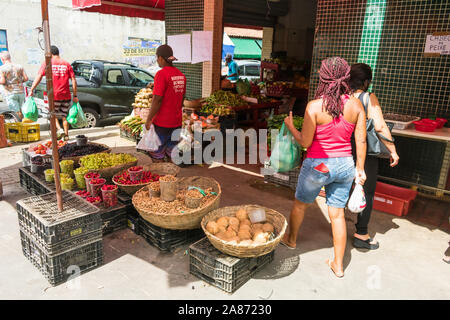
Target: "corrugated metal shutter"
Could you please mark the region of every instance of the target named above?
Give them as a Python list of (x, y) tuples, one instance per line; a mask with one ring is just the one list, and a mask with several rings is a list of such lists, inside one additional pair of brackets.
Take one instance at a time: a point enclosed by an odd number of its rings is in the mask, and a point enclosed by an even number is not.
[[(204, 11), (204, 0), (171, 0), (165, 2), (165, 19), (166, 41), (167, 44), (167, 36), (181, 34), (189, 33), (192, 31), (203, 31)], [(186, 93), (186, 98), (190, 100), (194, 99), (201, 98), (202, 94), (203, 63), (192, 64), (188, 63), (175, 63), (174, 65), (185, 75), (187, 80)]]
[(226, 0), (224, 3), (224, 24), (233, 24), (264, 27), (274, 27), (276, 23), (276, 18), (279, 16), (284, 16), (288, 13), (289, 5), (289, 0), (281, 0), (278, 2), (273, 2), (265, 0)]

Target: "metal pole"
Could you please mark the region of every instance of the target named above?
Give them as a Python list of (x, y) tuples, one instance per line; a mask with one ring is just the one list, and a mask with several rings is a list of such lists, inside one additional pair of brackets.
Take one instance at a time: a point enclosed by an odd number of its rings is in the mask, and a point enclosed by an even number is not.
[(43, 26), (44, 37), (45, 43), (46, 81), (47, 92), (49, 109), (51, 115), (50, 119), (50, 123), (52, 147), (53, 165), (55, 174), (55, 178), (56, 196), (58, 208), (62, 213), (63, 209), (63, 206), (61, 190), (60, 179), (59, 156), (58, 151), (58, 146), (56, 132), (56, 118), (54, 114), (54, 96), (53, 92), (52, 69), (51, 59), (52, 57), (50, 50), (50, 33), (49, 28), (48, 5), (48, 0), (41, 0), (41, 7)]

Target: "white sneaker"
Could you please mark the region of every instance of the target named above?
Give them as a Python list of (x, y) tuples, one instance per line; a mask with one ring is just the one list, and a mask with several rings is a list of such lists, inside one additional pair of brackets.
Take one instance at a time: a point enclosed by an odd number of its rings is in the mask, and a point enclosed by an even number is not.
[(65, 134), (63, 129), (59, 129), (57, 132), (57, 139), (61, 139)]

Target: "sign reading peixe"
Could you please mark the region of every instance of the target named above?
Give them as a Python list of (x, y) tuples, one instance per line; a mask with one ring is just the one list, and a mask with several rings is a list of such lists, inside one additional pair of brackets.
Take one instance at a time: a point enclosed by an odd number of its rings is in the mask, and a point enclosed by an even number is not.
[(442, 55), (446, 55), (450, 54), (450, 33), (436, 33), (431, 35), (427, 35), (425, 47), (425, 54), (428, 55), (437, 56)]

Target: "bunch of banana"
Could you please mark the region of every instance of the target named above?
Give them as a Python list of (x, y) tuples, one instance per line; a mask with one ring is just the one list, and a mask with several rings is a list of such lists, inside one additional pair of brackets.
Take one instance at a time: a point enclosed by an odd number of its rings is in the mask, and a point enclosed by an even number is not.
[(122, 129), (127, 131), (129, 132), (133, 135), (140, 135), (142, 129), (142, 125), (145, 124), (145, 121), (139, 117), (131, 117), (129, 116), (125, 118), (119, 123), (119, 125)]

